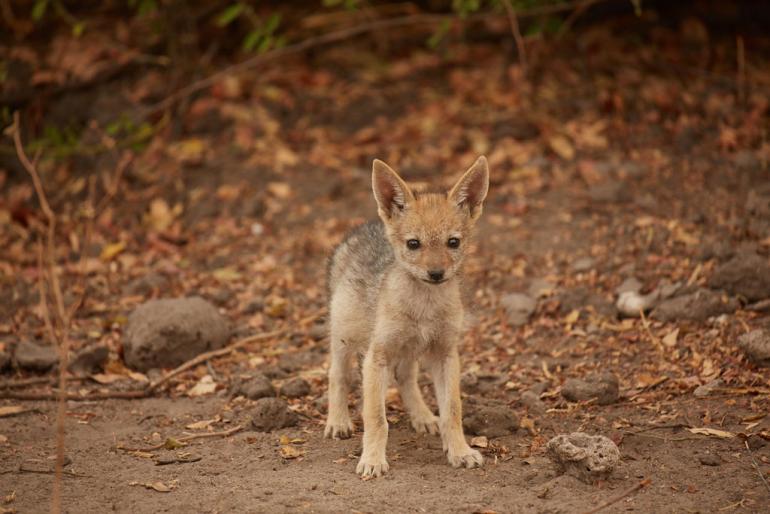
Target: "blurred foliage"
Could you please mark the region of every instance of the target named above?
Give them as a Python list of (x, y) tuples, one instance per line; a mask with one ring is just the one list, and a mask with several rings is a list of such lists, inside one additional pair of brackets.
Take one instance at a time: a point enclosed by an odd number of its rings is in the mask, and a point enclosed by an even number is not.
[[(47, 31), (52, 27), (68, 26), (74, 36), (80, 36), (90, 29), (89, 20), (96, 16), (103, 20), (113, 14), (115, 22), (128, 21), (150, 27), (160, 39), (175, 37), (171, 28), (175, 20), (183, 16), (193, 16), (197, 31), (219, 30), (218, 36), (237, 39), (241, 51), (249, 53), (260, 53), (284, 46), (287, 42), (287, 30), (301, 24), (296, 16), (287, 24), (283, 13), (290, 9), (308, 16), (326, 13), (365, 10), (373, 11), (395, 3), (357, 0), (311, 0), (290, 3), (261, 0), (216, 0), (212, 1), (188, 0), (11, 0), (4, 11), (0, 26), (8, 26), (18, 39), (36, 31)], [(569, 3), (567, 0), (425, 0), (409, 3), (410, 8), (426, 12), (447, 14), (465, 18), (483, 11), (496, 11), (504, 15), (505, 2), (518, 11)], [(427, 42), (429, 47), (436, 48), (449, 31), (451, 22), (450, 17), (438, 26)], [(544, 30), (558, 22), (558, 18), (549, 18), (529, 28), (529, 33)], [(638, 9), (642, 0), (631, 0)], [(9, 12), (13, 19), (9, 21)]]

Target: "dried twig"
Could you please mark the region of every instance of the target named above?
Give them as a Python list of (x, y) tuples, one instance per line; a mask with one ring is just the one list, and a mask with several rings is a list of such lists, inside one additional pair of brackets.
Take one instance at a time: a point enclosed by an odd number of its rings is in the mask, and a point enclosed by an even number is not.
[(511, 30), (517, 46), (521, 66), (525, 73), (528, 68), (528, 62), (525, 42), (522, 36), (516, 12), (511, 4), (510, 0), (504, 0), (503, 4), (505, 7), (511, 28)]
[[(52, 379), (49, 377), (35, 377), (31, 378), (0, 382), (0, 390), (11, 389), (25, 388), (29, 386), (46, 384), (54, 386), (56, 385), (56, 379)], [(71, 377), (67, 380), (71, 381), (69, 382), (87, 380), (89, 377)]]
[(167, 382), (173, 377), (198, 365), (206, 362), (210, 359), (227, 355), (247, 344), (272, 338), (286, 333), (286, 328), (247, 337), (220, 349), (211, 351), (201, 354), (172, 370), (159, 379), (150, 383), (146, 389), (147, 394), (151, 393)]
[[(52, 497), (51, 512), (61, 512), (61, 480), (63, 471), (66, 404), (66, 373), (69, 349), (69, 332), (71, 321), (75, 311), (65, 307), (61, 286), (56, 269), (55, 256), (55, 243), (56, 217), (49, 203), (39, 174), (35, 165), (28, 157), (22, 145), (19, 112), (14, 112), (13, 123), (10, 128), (17, 156), (22, 165), (30, 176), (40, 205), (47, 222), (45, 253), (46, 257), (46, 268), (43, 267), (43, 248), (41, 243), (38, 247), (38, 267), (41, 302), (45, 323), (53, 342), (57, 346), (59, 357), (59, 387), (56, 426), (56, 452), (55, 475)], [(53, 301), (56, 315), (52, 319), (47, 305), (46, 282)]]
[(184, 443), (199, 439), (219, 437), (227, 437), (243, 430), (244, 426), (242, 425), (237, 425), (236, 427), (220, 432), (210, 432), (185, 436), (174, 438), (169, 438), (164, 442), (145, 448), (130, 448), (118, 445), (114, 448), (121, 450), (131, 452), (141, 451), (142, 452), (150, 452), (164, 448), (167, 444), (168, 439), (172, 439), (178, 443)]
[(743, 440), (748, 453), (752, 461), (753, 466), (757, 472), (761, 480), (765, 487), (770, 494), (770, 485), (764, 475), (755, 458), (750, 446), (749, 445), (748, 440)]
[(651, 479), (648, 478), (643, 480), (609, 500), (603, 503), (595, 508), (585, 512), (582, 514), (594, 514), (618, 502), (637, 491), (647, 486), (651, 483)]

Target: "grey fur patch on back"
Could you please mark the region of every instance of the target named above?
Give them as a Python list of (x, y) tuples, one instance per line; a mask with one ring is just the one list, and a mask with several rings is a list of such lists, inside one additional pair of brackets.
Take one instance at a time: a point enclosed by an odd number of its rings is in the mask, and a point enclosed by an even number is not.
[(364, 295), (371, 294), (377, 294), (379, 284), (386, 270), (393, 264), (395, 257), (390, 243), (387, 238), (383, 222), (379, 219), (370, 221), (350, 231), (344, 240), (336, 248), (330, 260), (327, 277), (328, 288), (330, 297), (341, 283), (345, 282)]

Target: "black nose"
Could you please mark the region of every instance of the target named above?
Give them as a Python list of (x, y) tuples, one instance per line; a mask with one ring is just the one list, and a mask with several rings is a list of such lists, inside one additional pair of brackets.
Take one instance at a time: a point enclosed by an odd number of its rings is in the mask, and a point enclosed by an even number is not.
[(441, 281), (444, 277), (444, 271), (442, 270), (430, 270), (429, 272), (428, 270), (428, 275), (431, 280), (435, 282), (437, 282)]

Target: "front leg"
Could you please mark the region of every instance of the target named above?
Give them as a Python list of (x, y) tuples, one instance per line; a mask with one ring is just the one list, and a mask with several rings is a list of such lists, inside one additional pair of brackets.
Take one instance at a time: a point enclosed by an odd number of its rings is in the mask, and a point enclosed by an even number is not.
[(389, 468), (386, 458), (386, 448), (388, 432), (385, 405), (385, 395), (388, 382), (388, 369), (384, 355), (376, 350), (373, 344), (366, 355), (362, 366), (363, 382), (363, 410), (362, 414), (364, 427), (363, 450), (356, 471), (364, 477), (376, 477), (387, 472)]
[(454, 345), (447, 353), (435, 356), (432, 371), (437, 400), (439, 405), (440, 423), (440, 428), (444, 449), (447, 453), (449, 463), (454, 467), (464, 466), (470, 468), (481, 466), (483, 462), (483, 456), (476, 450), (470, 448), (465, 439), (462, 426), (462, 410), (460, 394), (460, 364), (457, 349)]

